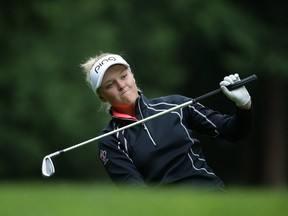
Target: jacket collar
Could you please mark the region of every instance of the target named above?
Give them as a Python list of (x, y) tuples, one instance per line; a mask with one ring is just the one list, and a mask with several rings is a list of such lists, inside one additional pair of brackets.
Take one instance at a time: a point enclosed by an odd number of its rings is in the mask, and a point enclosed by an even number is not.
[(141, 91), (138, 91), (139, 95), (135, 102), (135, 117), (121, 113), (116, 112), (112, 110), (112, 106), (109, 111), (109, 112), (113, 119), (126, 120), (132, 120), (137, 121), (137, 119), (141, 119), (142, 118), (141, 113), (143, 113), (146, 108), (147, 108), (146, 104), (148, 103), (148, 100)]

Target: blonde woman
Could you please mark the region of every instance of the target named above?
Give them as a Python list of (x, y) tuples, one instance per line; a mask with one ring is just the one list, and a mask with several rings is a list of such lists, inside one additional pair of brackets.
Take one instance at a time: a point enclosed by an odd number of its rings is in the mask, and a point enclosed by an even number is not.
[[(202, 151), (200, 141), (194, 137), (195, 132), (213, 137), (217, 137), (232, 141), (240, 140), (248, 134), (251, 128), (253, 116), (251, 98), (247, 90), (244, 86), (238, 89), (230, 91), (225, 87), (240, 80), (238, 74), (234, 74), (225, 77), (220, 84), (223, 93), (236, 104), (236, 111), (234, 115), (225, 115), (210, 109), (198, 103), (185, 107), (110, 136), (104, 138), (99, 141), (99, 156), (108, 174), (115, 183), (122, 185), (135, 185), (142, 187), (172, 185), (189, 185), (198, 187), (223, 188), (224, 184), (208, 165)], [(192, 99), (181, 95), (172, 95), (151, 99), (146, 98), (137, 86), (135, 78), (128, 63), (120, 55), (107, 53), (102, 54), (90, 59), (81, 66), (86, 74), (86, 79), (92, 89), (102, 102), (110, 105), (109, 112), (112, 118), (102, 132), (106, 133), (181, 104)]]

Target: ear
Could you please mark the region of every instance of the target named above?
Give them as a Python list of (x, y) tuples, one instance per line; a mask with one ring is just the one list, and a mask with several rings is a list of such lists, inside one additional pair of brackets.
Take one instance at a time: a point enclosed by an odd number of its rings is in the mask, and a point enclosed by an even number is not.
[(100, 91), (97, 91), (98, 98), (99, 98), (101, 102), (107, 102), (107, 100), (101, 95)]
[(107, 102), (107, 101), (103, 96), (99, 95), (98, 96), (101, 102)]

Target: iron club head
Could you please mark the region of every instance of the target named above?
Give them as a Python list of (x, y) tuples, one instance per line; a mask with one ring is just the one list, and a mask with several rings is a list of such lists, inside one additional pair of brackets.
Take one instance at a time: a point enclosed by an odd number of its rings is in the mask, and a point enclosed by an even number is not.
[(42, 164), (42, 174), (44, 177), (48, 177), (52, 176), (55, 172), (55, 170), (52, 160), (49, 156), (45, 156), (47, 157), (44, 157)]

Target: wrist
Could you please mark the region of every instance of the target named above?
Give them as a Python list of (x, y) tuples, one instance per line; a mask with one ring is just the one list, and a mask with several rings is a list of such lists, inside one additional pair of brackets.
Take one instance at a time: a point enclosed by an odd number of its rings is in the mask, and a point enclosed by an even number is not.
[(252, 106), (252, 103), (251, 98), (246, 104), (241, 106), (236, 106), (240, 109), (245, 110), (250, 110)]

